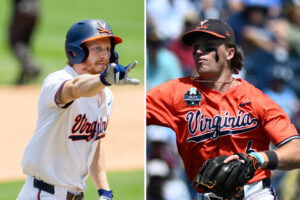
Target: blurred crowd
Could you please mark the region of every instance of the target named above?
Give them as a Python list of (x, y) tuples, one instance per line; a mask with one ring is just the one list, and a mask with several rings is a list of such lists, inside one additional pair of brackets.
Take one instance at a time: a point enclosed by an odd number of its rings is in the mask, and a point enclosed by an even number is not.
[(33, 57), (32, 48), (32, 42), (34, 33), (39, 20), (40, 12), (40, 0), (13, 0), (11, 2), (12, 10), (8, 30), (8, 39), (11, 50), (19, 64), (19, 68), (16, 79), (13, 84), (20, 85), (27, 84), (29, 83), (40, 75), (41, 71), (39, 64), (37, 64)]
[[(244, 56), (244, 67), (238, 76), (250, 82), (270, 96), (287, 113), (300, 133), (300, 108), (299, 104), (300, 88), (300, 0), (182, 0), (147, 0), (147, 35), (146, 65), (147, 69), (147, 90), (169, 80), (186, 76), (196, 76), (192, 53), (192, 47), (184, 45), (180, 40), (183, 33), (198, 26), (200, 21), (207, 18), (217, 18), (228, 22), (234, 30), (237, 44), (242, 48)], [(181, 161), (177, 153), (175, 133), (171, 130), (163, 127), (149, 126), (147, 130), (147, 200), (161, 200), (194, 199), (195, 193), (186, 177)], [(277, 188), (277, 192), (280, 200), (300, 200), (300, 170), (294, 170), (289, 172), (273, 171), (272, 180), (273, 186)]]

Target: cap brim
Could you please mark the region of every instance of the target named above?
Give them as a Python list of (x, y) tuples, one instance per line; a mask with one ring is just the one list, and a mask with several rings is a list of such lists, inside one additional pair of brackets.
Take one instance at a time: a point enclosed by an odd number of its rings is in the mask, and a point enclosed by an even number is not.
[(223, 38), (227, 38), (226, 37), (217, 33), (211, 31), (201, 30), (195, 30), (187, 32), (182, 36), (182, 41), (187, 45), (192, 46), (192, 45), (195, 40), (196, 39), (201, 38), (202, 35), (203, 37), (203, 33), (207, 34), (220, 38), (225, 39)]
[(112, 35), (96, 35), (98, 36), (94, 36), (87, 39), (82, 42), (83, 43), (90, 41), (91, 41), (102, 38), (114, 38), (115, 45), (121, 43), (123, 41), (120, 37)]

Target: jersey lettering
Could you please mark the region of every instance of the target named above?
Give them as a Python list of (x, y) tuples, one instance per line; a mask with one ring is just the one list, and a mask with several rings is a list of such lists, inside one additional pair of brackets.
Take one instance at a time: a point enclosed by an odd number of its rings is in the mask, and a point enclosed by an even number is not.
[[(229, 112), (225, 112), (225, 116), (216, 115), (212, 118), (206, 117), (205, 114), (202, 114), (200, 108), (196, 111), (191, 111), (186, 114), (186, 120), (188, 124), (188, 130), (191, 136), (186, 141), (191, 142), (199, 143), (206, 140), (211, 139), (215, 140), (222, 136), (240, 134), (245, 133), (254, 129), (258, 127), (259, 124), (257, 119), (251, 117), (250, 113), (244, 113), (241, 111), (239, 111), (237, 116), (229, 116)], [(200, 135), (196, 135), (197, 131), (201, 133)]]
[(107, 123), (106, 121), (102, 121), (102, 117), (101, 117), (99, 122), (96, 121), (90, 122), (89, 123), (87, 117), (86, 119), (86, 114), (80, 114), (75, 118), (75, 122), (71, 129), (72, 133), (71, 134), (68, 138), (74, 141), (80, 140), (84, 140), (89, 141), (95, 136), (95, 132), (97, 135), (95, 140), (99, 139), (104, 136), (105, 132), (107, 128)]
[(246, 152), (246, 154), (248, 154), (252, 152), (256, 152), (254, 151), (256, 150), (252, 149), (253, 140), (250, 140), (247, 145)]

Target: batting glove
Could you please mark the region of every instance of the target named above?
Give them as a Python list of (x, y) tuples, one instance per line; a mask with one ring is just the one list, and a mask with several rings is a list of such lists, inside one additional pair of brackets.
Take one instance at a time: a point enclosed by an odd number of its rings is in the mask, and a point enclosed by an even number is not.
[(98, 191), (99, 196), (99, 200), (112, 200), (113, 197), (112, 190), (108, 190), (100, 189)]
[(113, 63), (110, 63), (106, 68), (100, 75), (100, 80), (104, 85), (109, 86), (113, 84), (118, 85), (123, 85), (128, 84), (133, 85), (137, 85), (141, 82), (139, 80), (129, 77), (128, 78), (128, 73), (137, 65), (137, 61), (132, 62), (132, 63), (125, 67), (121, 65)]

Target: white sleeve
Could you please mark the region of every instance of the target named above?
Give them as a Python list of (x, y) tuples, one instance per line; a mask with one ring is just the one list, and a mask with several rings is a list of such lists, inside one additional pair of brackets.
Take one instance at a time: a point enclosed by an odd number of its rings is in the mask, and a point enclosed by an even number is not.
[(61, 72), (63, 71), (59, 71), (49, 75), (44, 81), (43, 84), (40, 98), (44, 102), (47, 107), (59, 107), (63, 108), (66, 106), (70, 104), (71, 103), (64, 105), (58, 105), (56, 102), (56, 97), (57, 93), (61, 90), (66, 81), (73, 79), (74, 78), (70, 76), (66, 73)]

